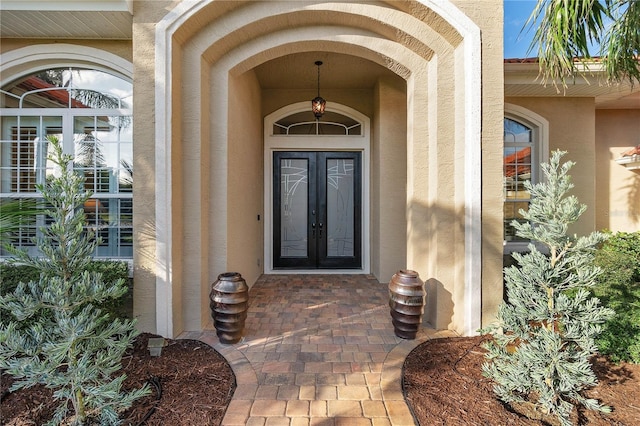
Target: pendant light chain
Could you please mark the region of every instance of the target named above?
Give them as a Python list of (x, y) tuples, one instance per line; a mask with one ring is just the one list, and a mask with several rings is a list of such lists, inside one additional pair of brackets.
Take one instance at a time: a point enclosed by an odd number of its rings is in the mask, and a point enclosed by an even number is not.
[(316, 61), (315, 63), (317, 66), (317, 97), (320, 97), (320, 66), (322, 65), (322, 61)]

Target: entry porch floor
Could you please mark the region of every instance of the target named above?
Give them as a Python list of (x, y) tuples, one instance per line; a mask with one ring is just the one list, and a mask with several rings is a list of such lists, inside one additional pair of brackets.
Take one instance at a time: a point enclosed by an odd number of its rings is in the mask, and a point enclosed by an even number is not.
[(250, 290), (248, 311), (243, 338), (237, 344), (221, 344), (214, 329), (201, 332), (186, 332), (178, 337), (203, 341), (213, 347), (227, 359), (236, 375), (237, 387), (223, 421), (224, 425), (415, 425), (414, 419), (404, 400), (401, 383), (402, 366), (408, 353), (419, 344), (432, 338), (453, 336), (453, 332), (422, 328), (414, 341), (395, 337), (388, 306), (388, 286), (369, 275), (306, 275), (263, 275)]

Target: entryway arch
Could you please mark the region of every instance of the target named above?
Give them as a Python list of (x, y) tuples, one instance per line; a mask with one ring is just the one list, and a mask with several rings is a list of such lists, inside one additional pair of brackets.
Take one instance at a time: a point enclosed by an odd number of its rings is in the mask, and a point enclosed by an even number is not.
[[(179, 4), (156, 28), (156, 259), (156, 308), (158, 333), (169, 336), (179, 331), (203, 328), (209, 323), (207, 289), (215, 274), (237, 265), (256, 274), (255, 242), (264, 237), (255, 233), (256, 203), (255, 187), (244, 184), (238, 193), (236, 183), (263, 178), (264, 161), (256, 162), (255, 153), (262, 155), (262, 117), (284, 106), (306, 98), (282, 90), (273, 98), (254, 70), (269, 61), (306, 52), (335, 53), (364, 58), (402, 77), (406, 83), (403, 133), (406, 151), (406, 183), (402, 188), (408, 223), (402, 235), (406, 240), (406, 266), (421, 271), (425, 277), (436, 276), (445, 293), (433, 297), (451, 299), (463, 308), (452, 311), (447, 303), (430, 320), (438, 327), (451, 327), (468, 334), (478, 329), (480, 316), (480, 37), (478, 27), (451, 2), (326, 3), (327, 2), (235, 2), (223, 6), (217, 2)], [(381, 119), (395, 112), (382, 103), (371, 102), (371, 108)], [(241, 230), (246, 246), (230, 239), (234, 230)], [(241, 261), (231, 255), (249, 247), (249, 253)], [(383, 84), (372, 89), (373, 98), (388, 88)], [(239, 157), (243, 159), (243, 176), (235, 166)], [(230, 200), (247, 209), (235, 209)], [(250, 211), (243, 219), (237, 213)], [(375, 134), (384, 134), (384, 126)]]

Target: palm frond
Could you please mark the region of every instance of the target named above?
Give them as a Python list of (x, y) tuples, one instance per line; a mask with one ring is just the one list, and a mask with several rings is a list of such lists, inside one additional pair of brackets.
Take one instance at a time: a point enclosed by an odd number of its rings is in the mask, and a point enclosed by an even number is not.
[(133, 165), (128, 161), (122, 158), (120, 162), (122, 168), (120, 176), (120, 183), (121, 187), (133, 188)]
[(531, 26), (538, 25), (529, 48), (530, 52), (537, 49), (540, 67), (540, 77), (545, 84), (550, 80), (557, 88), (559, 83), (565, 88), (567, 79), (572, 78), (579, 73), (576, 61), (584, 63), (591, 60), (590, 45), (602, 43), (602, 34), (605, 28), (604, 20), (611, 17), (610, 7), (604, 4), (597, 0), (540, 0), (533, 11), (525, 26)]
[(619, 83), (627, 78), (632, 85), (636, 82), (640, 82), (640, 1), (631, 1), (620, 1), (613, 5), (614, 9), (612, 12), (615, 18), (613, 23), (607, 32), (602, 46), (601, 53), (605, 58), (604, 63), (608, 79)]
[(36, 200), (32, 199), (9, 199), (5, 198), (0, 200), (0, 244), (10, 243), (11, 238), (11, 234), (16, 231), (26, 222), (32, 221), (38, 213), (41, 213), (37, 206)]

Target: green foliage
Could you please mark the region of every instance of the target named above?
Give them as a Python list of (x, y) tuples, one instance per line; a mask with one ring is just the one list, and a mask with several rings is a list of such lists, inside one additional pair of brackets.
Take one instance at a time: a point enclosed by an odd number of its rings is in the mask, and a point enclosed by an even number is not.
[[(0, 324), (0, 367), (16, 378), (12, 390), (43, 384), (54, 390), (54, 397), (61, 402), (49, 424), (69, 423), (82, 426), (95, 420), (107, 425), (118, 424), (118, 413), (147, 392), (146, 388), (125, 392), (121, 390), (125, 375), (116, 375), (121, 368), (122, 356), (136, 334), (133, 321), (112, 319), (99, 308), (108, 301), (121, 297), (128, 289), (123, 279), (107, 282), (101, 272), (91, 271), (91, 255), (99, 241), (84, 229), (86, 218), (81, 207), (90, 195), (84, 188), (83, 178), (72, 171), (70, 156), (63, 154), (57, 138), (48, 138), (53, 153), (49, 158), (60, 168), (58, 177), (49, 178), (45, 185), (37, 185), (50, 208), (45, 213), (53, 220), (50, 227), (41, 229), (42, 237), (36, 242), (44, 257), (31, 257), (25, 252), (12, 247), (6, 247), (13, 255), (12, 263), (38, 269), (38, 279), (18, 283), (14, 291), (0, 296), (0, 308), (10, 311), (14, 320)], [(69, 413), (70, 404), (74, 412)]]
[(603, 269), (604, 273), (599, 276), (592, 292), (602, 300), (603, 304), (616, 311), (616, 316), (606, 322), (602, 333), (596, 340), (599, 351), (615, 362), (625, 361), (640, 364), (640, 232), (626, 233), (621, 232), (611, 236), (598, 252), (596, 258), (596, 264)]
[[(555, 86), (560, 82), (565, 88), (567, 79), (572, 80), (575, 75), (587, 73), (578, 66), (592, 63), (590, 45), (600, 45), (600, 56), (608, 81), (619, 82), (626, 79), (632, 83), (640, 82), (640, 63), (637, 59), (640, 52), (640, 2), (633, 0), (539, 0), (526, 25), (530, 28), (536, 28), (529, 51), (537, 49), (543, 83), (550, 79)], [(608, 20), (612, 21), (610, 25), (606, 25)]]
[[(0, 297), (13, 292), (20, 282), (28, 283), (39, 280), (40, 272), (36, 267), (9, 263), (0, 263)], [(92, 260), (87, 267), (87, 271), (100, 273), (104, 282), (114, 282), (118, 280), (123, 280), (128, 284), (129, 292), (132, 285), (131, 280), (129, 277), (128, 264), (123, 261), (99, 260)], [(131, 294), (126, 294), (117, 298), (106, 300), (101, 307), (103, 311), (112, 317), (124, 319), (131, 316), (125, 309), (126, 298)], [(4, 310), (0, 307), (0, 323), (8, 321), (12, 317), (11, 312)]]
[(593, 286), (600, 270), (593, 262), (597, 248), (606, 238), (606, 234), (595, 232), (585, 237), (569, 236), (566, 228), (578, 219), (585, 209), (574, 196), (566, 195), (573, 187), (568, 173), (573, 164), (569, 162), (559, 165), (564, 152), (554, 152), (549, 164), (541, 165), (547, 181), (534, 185), (524, 183), (533, 197), (528, 211), (519, 211), (528, 222), (523, 223), (513, 222), (519, 236), (538, 243), (529, 245), (529, 253), (512, 255), (518, 264), (504, 269), (508, 301), (500, 304), (497, 325), (485, 330), (494, 333), (494, 339), (487, 344), (487, 361), (483, 366), (483, 374), (495, 382), (494, 391), (504, 402), (528, 401), (555, 416), (565, 425), (570, 424), (569, 417), (575, 405), (581, 404), (589, 409), (607, 411), (608, 407), (602, 406), (595, 400), (583, 397), (581, 392), (597, 382), (588, 360), (596, 350), (594, 339), (601, 331), (602, 323), (613, 316), (613, 310), (601, 307), (598, 299), (591, 296), (587, 290)]
[(640, 231), (631, 233), (621, 232), (615, 234), (611, 234), (607, 241), (599, 250), (597, 260), (604, 260), (611, 257), (620, 254), (630, 257), (631, 261), (625, 267), (626, 271), (625, 274), (629, 274), (631, 280), (635, 282), (640, 281)]
[(636, 0), (606, 0), (613, 22), (605, 34), (600, 54), (604, 59), (605, 70), (609, 79), (618, 82), (626, 77), (633, 83), (640, 82), (640, 64), (637, 59), (640, 54), (640, 33), (638, 29), (640, 25), (640, 3)]
[(6, 263), (0, 263), (0, 296), (14, 291), (19, 282), (38, 281), (40, 273), (36, 268), (25, 265), (18, 265)]

